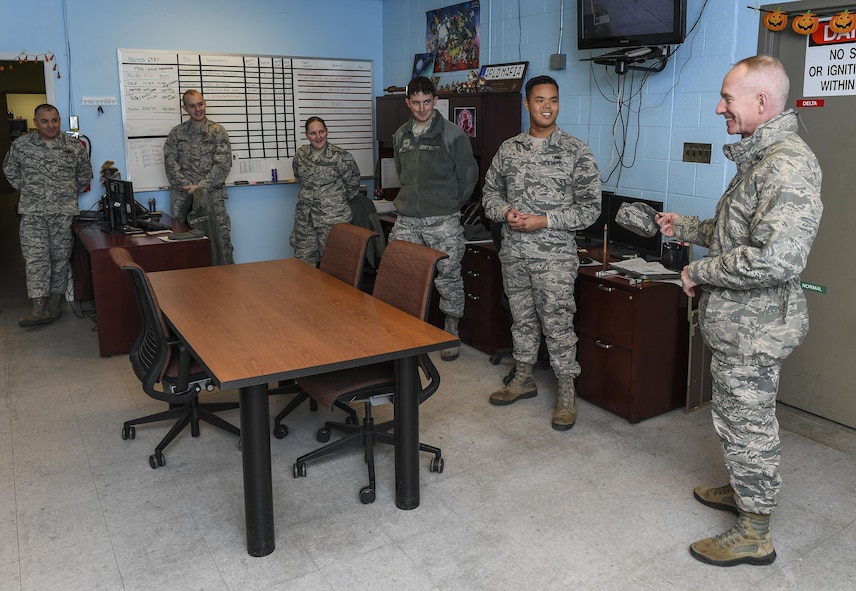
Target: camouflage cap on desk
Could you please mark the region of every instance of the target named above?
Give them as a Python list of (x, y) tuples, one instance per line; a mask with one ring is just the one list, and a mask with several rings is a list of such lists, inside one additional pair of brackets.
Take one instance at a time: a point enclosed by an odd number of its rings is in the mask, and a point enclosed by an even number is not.
[(653, 220), (658, 212), (650, 206), (641, 202), (625, 202), (619, 207), (614, 220), (622, 227), (638, 235), (646, 237), (653, 237), (659, 230), (659, 225)]

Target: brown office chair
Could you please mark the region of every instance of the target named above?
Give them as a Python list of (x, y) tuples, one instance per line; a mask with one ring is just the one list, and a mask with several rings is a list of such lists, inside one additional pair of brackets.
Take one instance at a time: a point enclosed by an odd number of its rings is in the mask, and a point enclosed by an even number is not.
[(213, 390), (212, 380), (179, 340), (173, 336), (164, 319), (156, 297), (144, 269), (135, 262), (129, 251), (123, 248), (111, 248), (109, 254), (116, 265), (128, 274), (141, 317), (141, 331), (129, 355), (134, 372), (141, 382), (145, 392), (154, 399), (169, 403), (169, 410), (127, 421), (123, 425), (122, 440), (135, 439), (135, 425), (139, 425), (171, 419), (178, 419), (156, 447), (154, 453), (149, 458), (149, 464), (154, 469), (165, 464), (163, 450), (189, 423), (193, 437), (198, 437), (200, 420), (239, 436), (241, 430), (213, 413), (220, 411), (238, 408), (238, 402), (208, 403), (199, 403), (198, 396), (202, 390)]
[[(379, 234), (365, 228), (347, 223), (339, 223), (331, 228), (319, 266), (321, 270), (354, 287), (360, 288), (368, 243)], [(281, 439), (288, 435), (288, 427), (282, 423), (283, 419), (305, 401), (310, 399), (310, 410), (317, 411), (317, 404), (292, 381), (280, 383), (278, 387), (269, 390), (269, 395), (274, 395), (294, 393), (294, 398), (275, 416), (273, 433), (276, 438)], [(349, 414), (346, 422), (355, 425), (359, 422), (355, 410), (343, 402), (335, 405)]]
[[(346, 435), (337, 440), (298, 458), (293, 467), (294, 478), (306, 476), (306, 463), (353, 446), (362, 446), (368, 467), (369, 485), (360, 490), (360, 499), (365, 505), (375, 500), (374, 442), (395, 445), (392, 420), (375, 426), (371, 413), (371, 397), (393, 393), (395, 383), (393, 361), (296, 379), (296, 384), (321, 406), (330, 410), (338, 403), (364, 402), (365, 414), (361, 426), (345, 423), (327, 422), (316, 434), (320, 442), (329, 442), (331, 430), (341, 431)], [(379, 267), (373, 295), (381, 300), (423, 320), (427, 317), (436, 263), (448, 255), (427, 247), (404, 241), (393, 241), (386, 248)], [(440, 379), (439, 372), (426, 354), (419, 357), (419, 366), (427, 380), (420, 393), (420, 404), (438, 390)], [(420, 443), (420, 450), (434, 454), (430, 466), (430, 471), (443, 472), (443, 462), (440, 449)]]

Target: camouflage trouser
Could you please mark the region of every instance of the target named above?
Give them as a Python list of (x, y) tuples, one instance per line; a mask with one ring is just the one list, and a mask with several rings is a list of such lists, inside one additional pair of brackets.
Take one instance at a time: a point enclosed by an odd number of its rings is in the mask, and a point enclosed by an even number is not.
[[(231, 221), (225, 205), (225, 199), (221, 197), (216, 197), (212, 195), (211, 202), (220, 232), (220, 239), (224, 260), (224, 264), (234, 264), (234, 251), (231, 239)], [(181, 213), (185, 201), (194, 197), (177, 191), (171, 191), (171, 204), (170, 208), (171, 216), (175, 219), (184, 222)]]
[(25, 270), (28, 295), (30, 299), (45, 297), (51, 294), (65, 294), (68, 286), (69, 263), (73, 245), (73, 236), (71, 230), (73, 216), (58, 214), (25, 214), (21, 216), (19, 233), (22, 254), (25, 261)]
[(726, 465), (735, 494), (735, 500), (742, 511), (759, 514), (768, 514), (773, 511), (781, 484), (779, 469), (781, 450), (776, 414), (776, 399), (781, 365), (763, 366), (737, 366), (726, 363), (714, 356), (710, 366), (713, 383), (712, 415), (714, 427), (721, 441)]
[(350, 218), (336, 221), (329, 224), (314, 225), (311, 216), (302, 216), (296, 212), (294, 223), (294, 227), (290, 237), (289, 242), (294, 251), (294, 257), (314, 266), (320, 262), (332, 226), (337, 223), (350, 222)]
[(389, 241), (402, 240), (425, 245), (445, 253), (449, 257), (437, 263), (438, 274), (435, 280), (435, 286), (440, 296), (440, 310), (449, 318), (462, 318), (464, 311), (464, 291), (461, 273), (461, 262), (464, 251), (464, 237), (459, 215), (435, 216), (420, 218), (398, 215), (389, 237)]
[(574, 331), (573, 320), (576, 309), (574, 286), (579, 262), (575, 259), (524, 259), (500, 253), (505, 293), (508, 298), (512, 317), (513, 358), (517, 361), (533, 365), (537, 360), (541, 337), (543, 332), (552, 367), (558, 379), (571, 379), (577, 377), (581, 370), (576, 358), (576, 346), (578, 339)]
[(224, 199), (214, 199), (213, 206), (220, 232), (220, 236), (225, 264), (234, 264), (234, 250), (231, 238), (231, 220), (226, 208)]

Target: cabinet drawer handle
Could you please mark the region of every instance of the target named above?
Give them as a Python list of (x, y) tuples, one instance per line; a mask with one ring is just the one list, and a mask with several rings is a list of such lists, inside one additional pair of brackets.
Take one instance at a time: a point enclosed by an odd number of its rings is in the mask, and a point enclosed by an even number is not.
[(466, 298), (472, 301), (478, 301), (480, 298), (480, 296), (469, 294), (467, 294)]
[(598, 340), (594, 343), (600, 348), (605, 349), (610, 349), (614, 347), (612, 346), (615, 346), (610, 343)]
[(470, 270), (467, 271), (467, 276), (471, 277), (476, 278), (480, 276), (480, 273)]
[(598, 285), (598, 289), (605, 292), (611, 292), (615, 291), (616, 287), (610, 287), (600, 283)]

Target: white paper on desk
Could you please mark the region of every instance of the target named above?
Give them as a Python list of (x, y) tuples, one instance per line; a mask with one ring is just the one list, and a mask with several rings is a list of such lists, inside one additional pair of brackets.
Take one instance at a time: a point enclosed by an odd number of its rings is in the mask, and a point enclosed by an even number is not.
[(396, 210), (393, 202), (388, 200), (374, 200), (373, 203), (378, 214), (395, 212)]
[(642, 258), (637, 257), (616, 262), (610, 263), (610, 267), (618, 270), (623, 274), (634, 278), (659, 280), (672, 279), (679, 279), (680, 273), (664, 267), (661, 262), (652, 262), (646, 261)]

